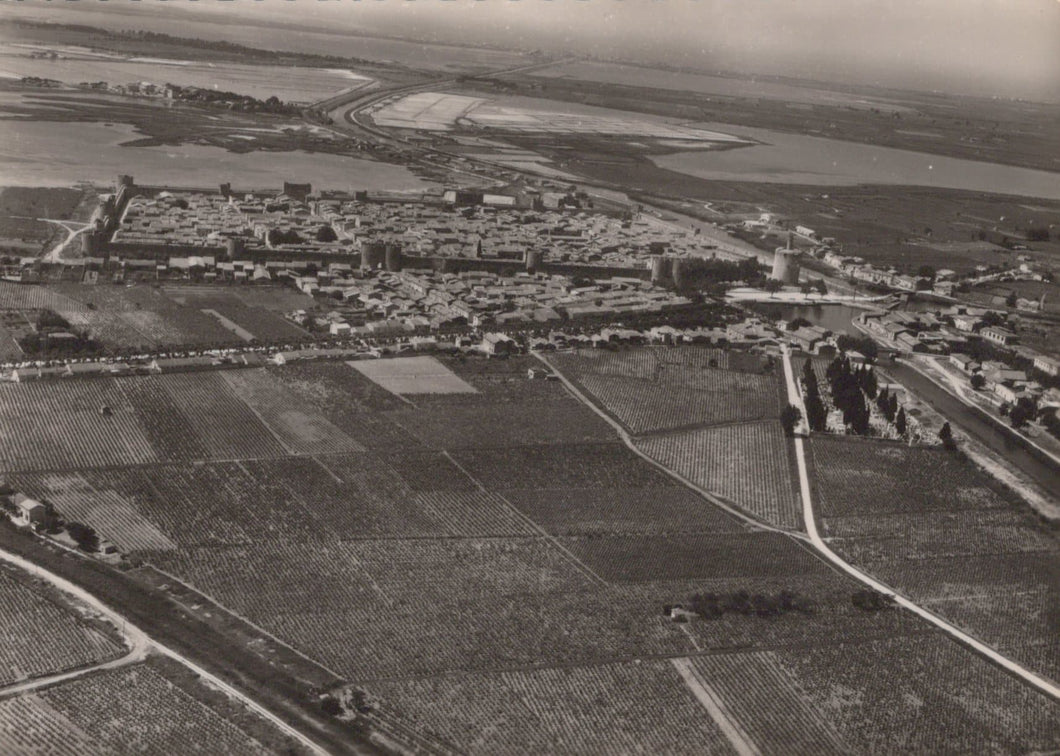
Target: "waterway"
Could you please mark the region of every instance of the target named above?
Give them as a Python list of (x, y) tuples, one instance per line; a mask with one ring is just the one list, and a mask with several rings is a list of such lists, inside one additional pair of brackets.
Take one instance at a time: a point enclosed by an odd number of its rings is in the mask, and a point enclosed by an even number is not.
[[(750, 305), (751, 309), (773, 320), (789, 320), (800, 318), (833, 332), (857, 336), (862, 334), (852, 325), (852, 321), (862, 314), (866, 309), (845, 304), (795, 304), (760, 302)], [(899, 308), (910, 312), (934, 312), (944, 308), (946, 304), (925, 300), (911, 299)]]
[(756, 145), (739, 149), (679, 152), (650, 158), (660, 167), (709, 180), (820, 185), (827, 186), (870, 184), (923, 186), (1060, 200), (1060, 173), (958, 158), (834, 139), (717, 123), (688, 124), (759, 141)]
[(1020, 436), (986, 417), (980, 410), (970, 407), (907, 365), (896, 363), (882, 367), (881, 372), (890, 376), (923, 399), (950, 421), (976, 440), (1004, 457), (1007, 461), (1060, 500), (1060, 469)]
[[(910, 367), (900, 363), (885, 363), (879, 370), (907, 388), (929, 404), (953, 424), (983, 445), (1004, 457), (1007, 461), (1049, 492), (1060, 498), (1060, 468), (1036, 450), (1021, 436), (988, 418), (979, 410), (971, 407)], [(801, 305), (757, 303), (751, 307), (769, 318), (790, 320), (798, 317), (834, 332), (861, 335), (850, 323), (865, 310), (845, 305)], [(902, 307), (913, 311), (934, 311), (942, 306), (937, 302), (911, 300)]]

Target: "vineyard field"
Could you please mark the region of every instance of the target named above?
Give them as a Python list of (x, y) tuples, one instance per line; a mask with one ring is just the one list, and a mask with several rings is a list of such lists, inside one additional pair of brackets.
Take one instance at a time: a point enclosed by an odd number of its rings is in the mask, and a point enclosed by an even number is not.
[(363, 451), (363, 447), (331, 423), (306, 403), (300, 401), (280, 383), (263, 369), (224, 371), (221, 376), (239, 398), (247, 404), (272, 431), (289, 451), (296, 454), (318, 454)]
[(692, 664), (705, 684), (723, 699), (730, 714), (759, 750), (767, 754), (808, 753), (823, 754), (841, 754), (851, 752), (830, 722), (809, 704), (796, 679), (778, 664), (774, 652), (760, 652), (748, 654), (720, 654), (694, 657)]
[(116, 383), (122, 391), (135, 412), (140, 425), (160, 459), (167, 461), (206, 459), (209, 455), (206, 448), (199, 439), (194, 428), (185, 416), (171, 394), (167, 391), (163, 382), (153, 378), (129, 377), (116, 379)]
[(1060, 640), (1055, 632), (1060, 611), (1060, 538), (1002, 492), (982, 472), (945, 451), (874, 442), (814, 438), (812, 442), (814, 473), (823, 506), (822, 526), (836, 552), (993, 646), (1006, 649), (1012, 657), (1051, 677), (1060, 676)]
[(9, 481), (14, 487), (33, 497), (50, 501), (62, 518), (88, 524), (124, 551), (173, 549), (178, 546), (136, 508), (135, 504), (117, 491), (105, 485), (109, 475), (95, 476), (96, 484), (103, 484), (97, 489), (86, 480), (87, 471), (84, 475), (76, 473), (24, 473), (10, 476)]
[(522, 672), (475, 673), (391, 683), (381, 682), (368, 686), (371, 693), (382, 699), (384, 708), (467, 753), (543, 753), (566, 754), (605, 753), (729, 754), (733, 750), (719, 728), (687, 689), (669, 662), (656, 661), (637, 664), (614, 664), (568, 669), (550, 669)]
[(35, 696), (75, 729), (74, 737), (86, 736), (94, 742), (96, 750), (165, 754), (186, 753), (191, 746), (203, 753), (262, 755), (270, 753), (268, 749), (239, 728), (181, 689), (155, 669), (153, 661), (84, 677), (42, 690)]
[(1004, 507), (1009, 503), (984, 474), (940, 448), (914, 447), (882, 441), (832, 437), (817, 435), (810, 444), (816, 481), (815, 501), (820, 516), (825, 518), (849, 515), (901, 513), (915, 514), (945, 510), (950, 511)]
[[(59, 469), (154, 462), (158, 458), (137, 420), (136, 413), (112, 378), (18, 384), (0, 382), (0, 471)], [(102, 414), (102, 407), (110, 408), (110, 415)]]
[(285, 456), (285, 451), (268, 429), (247, 405), (241, 401), (219, 372), (179, 373), (141, 378), (161, 383), (209, 456), (221, 459), (240, 459)]
[(776, 526), (795, 529), (801, 526), (801, 503), (795, 488), (795, 471), (791, 459), (790, 444), (778, 422), (748, 423), (674, 434), (660, 435), (638, 440), (636, 445), (647, 455), (700, 486), (764, 521)]
[(574, 400), (562, 397), (549, 401), (530, 402), (523, 404), (479, 401), (481, 395), (466, 398), (460, 406), (442, 407), (431, 405), (396, 410), (386, 414), (387, 418), (416, 437), (428, 446), (447, 449), (578, 443), (607, 442), (615, 438), (612, 428), (594, 413), (588, 411)]
[(505, 497), (529, 517), (551, 533), (558, 535), (627, 534), (734, 533), (745, 532), (746, 526), (684, 487), (676, 485), (652, 485), (634, 488), (550, 488), (505, 490)]
[(657, 597), (650, 593), (601, 591), (565, 554), (539, 538), (433, 539), (262, 544), (253, 547), (209, 548), (146, 555), (159, 567), (178, 576), (254, 622), (355, 681), (440, 674), (459, 670), (599, 661), (624, 655), (689, 653), (688, 639), (659, 615)]
[(17, 756), (23, 754), (47, 754), (51, 756), (81, 756), (94, 753), (99, 749), (95, 739), (54, 708), (38, 694), (29, 693), (0, 700), (0, 752), (6, 756)]
[(121, 645), (83, 622), (77, 615), (4, 573), (0, 573), (0, 662), (0, 686), (34, 677), (38, 677), (109, 660), (120, 656), (123, 652)]
[(704, 371), (696, 387), (621, 377), (589, 374), (581, 377), (579, 383), (588, 394), (600, 402), (602, 406), (632, 433), (637, 434), (670, 429), (764, 419), (778, 417), (780, 409), (778, 383), (775, 376), (762, 376), (715, 370)]
[(998, 753), (1050, 751), (1060, 748), (1060, 704), (1027, 686), (984, 659), (968, 654), (960, 645), (937, 633), (913, 638), (899, 638), (776, 651), (776, 663), (798, 679), (811, 707), (833, 724), (853, 752), (958, 753)]
[(773, 533), (749, 533), (741, 534), (678, 536), (603, 536), (572, 539), (570, 550), (608, 581), (628, 582), (711, 579), (774, 578), (817, 572), (821, 569), (821, 562), (809, 552), (792, 546), (785, 536)]
[(266, 369), (292, 394), (317, 410), (330, 422), (359, 443), (372, 450), (388, 450), (424, 447), (416, 437), (387, 418), (385, 412), (407, 407), (404, 401), (371, 381), (346, 364), (339, 362), (309, 362)]
[(646, 464), (622, 444), (616, 443), (594, 444), (559, 444), (491, 449), (457, 450), (451, 456), (478, 481), (488, 488), (500, 490), (547, 488), (636, 488), (657, 485), (672, 485), (672, 479)]
[(637, 434), (673, 429), (772, 418), (777, 417), (780, 411), (782, 392), (775, 365), (769, 365), (762, 356), (735, 351), (694, 347), (669, 348), (653, 347), (612, 352), (608, 350), (580, 350), (572, 354), (556, 354), (549, 358), (555, 366), (594, 398), (632, 433)]

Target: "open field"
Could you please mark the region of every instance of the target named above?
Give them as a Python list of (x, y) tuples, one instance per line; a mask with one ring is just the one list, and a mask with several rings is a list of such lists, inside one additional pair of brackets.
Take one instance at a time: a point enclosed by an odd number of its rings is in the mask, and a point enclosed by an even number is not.
[(379, 360), (350, 362), (350, 366), (390, 392), (398, 395), (475, 393), (475, 389), (460, 378), (434, 358), (429, 356), (421, 356)]
[(944, 451), (846, 439), (814, 437), (812, 446), (822, 528), (835, 550), (910, 597), (1045, 675), (1055, 677), (1060, 669), (1060, 644), (1054, 630), (1060, 614), (1060, 540), (1011, 496), (996, 490), (992, 481), (974, 467)]
[(674, 360), (674, 351), (633, 349), (599, 357), (589, 350), (555, 355), (549, 359), (634, 434), (772, 418), (778, 417), (780, 409), (780, 386), (776, 375), (748, 372), (741, 369), (723, 369), (721, 365), (747, 367), (763, 364), (755, 357), (721, 357), (721, 350), (692, 350), (678, 362)]
[(152, 659), (137, 665), (88, 676), (31, 693), (0, 701), (0, 738), (17, 753), (77, 754), (99, 752), (142, 752), (149, 753), (186, 752), (190, 748), (203, 753), (266, 754), (293, 747), (296, 754), (302, 752), (269, 724), (205, 688), (203, 684), (189, 678), (184, 669), (173, 669), (172, 662)]
[(729, 145), (746, 144), (745, 140), (719, 131), (687, 127), (657, 119), (649, 119), (630, 113), (583, 106), (573, 109), (546, 100), (500, 98), (489, 100), (461, 95), (432, 92), (420, 92), (386, 102), (370, 112), (374, 121), (381, 126), (429, 131), (444, 131), (470, 127), (490, 130), (499, 134), (526, 132), (540, 134), (563, 134), (580, 133), (632, 137), (649, 137), (687, 142), (722, 143)]
[[(887, 725), (874, 724), (862, 698), (881, 695), (878, 667), (897, 668), (905, 659), (928, 680), (939, 663), (960, 666), (966, 652), (955, 646), (922, 652), (932, 634), (907, 611), (865, 612), (851, 605), (853, 584), (785, 535), (759, 532), (716, 508), (628, 450), (591, 411), (570, 397), (560, 382), (527, 380), (525, 361), (438, 359), (475, 393), (395, 396), (343, 362), (320, 362), (235, 371), (111, 379), (142, 417), (159, 416), (146, 437), (160, 462), (101, 467), (89, 459), (76, 471), (39, 470), (5, 475), (11, 485), (87, 522), (130, 554), (181, 580), (367, 691), (385, 718), (418, 728), (461, 751), (488, 752), (525, 740), (553, 752), (729, 747), (671, 660), (687, 660), (764, 753), (778, 752), (782, 741), (858, 750), (904, 733), (914, 707), (904, 698)], [(953, 722), (963, 723), (962, 743), (1024, 742), (1044, 748), (1055, 736), (1047, 723), (1053, 705), (981, 686), (964, 692), (964, 708), (989, 713), (997, 720), (960, 717), (934, 699), (922, 698), (922, 711), (933, 714), (915, 743), (934, 743)], [(687, 601), (694, 593), (775, 595), (791, 590), (810, 610), (763, 616), (735, 612), (678, 625), (662, 615), (661, 605)], [(685, 382), (729, 358), (707, 350), (657, 350), (651, 364)], [(565, 442), (538, 431), (492, 435), (469, 430), (485, 418), (502, 423), (507, 408), (518, 422), (566, 417)], [(997, 741), (993, 721), (1014, 721), (1026, 711), (1029, 725)], [(82, 722), (64, 708), (59, 713), (92, 737), (112, 737), (96, 720)], [(731, 680), (782, 681), (777, 694), (768, 697)], [(308, 426), (275, 413), (274, 404), (314, 419)], [(614, 361), (614, 370), (642, 370), (644, 357), (631, 351), (630, 366)], [(801, 661), (808, 654), (831, 660), (826, 669), (806, 668)], [(456, 431), (447, 437), (438, 426), (447, 412)], [(926, 696), (932, 689), (911, 681), (910, 695)], [(732, 654), (738, 657), (697, 661), (698, 654)], [(830, 718), (819, 714), (824, 701), (836, 709)], [(760, 452), (787, 465), (786, 453)], [(880, 649), (866, 665), (863, 648)], [(579, 423), (591, 438), (574, 440)], [(66, 382), (39, 386), (66, 392)], [(173, 728), (191, 716), (174, 714)], [(751, 379), (762, 373), (729, 371)]]

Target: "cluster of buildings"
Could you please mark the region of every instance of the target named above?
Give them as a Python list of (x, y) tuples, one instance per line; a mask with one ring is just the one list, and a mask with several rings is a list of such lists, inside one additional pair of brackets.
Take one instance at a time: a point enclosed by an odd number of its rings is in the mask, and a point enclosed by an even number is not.
[(490, 325), (499, 327), (566, 322), (580, 322), (666, 312), (690, 306), (691, 300), (637, 278), (609, 278), (586, 284), (566, 276), (522, 273), (511, 277), (482, 272), (445, 273), (424, 270), (380, 271), (368, 277), (358, 275), (348, 266), (335, 265), (325, 273), (294, 278), (294, 285), (306, 294), (334, 298), (336, 306), (323, 318), (301, 310), (287, 316), (304, 327), (328, 330), (332, 335), (367, 334), (466, 327), (481, 328)]
[(234, 240), (247, 251), (281, 257), (284, 252), (347, 255), (362, 254), (367, 246), (378, 243), (399, 245), (407, 256), (473, 258), (492, 260), (523, 260), (530, 254), (552, 262), (646, 268), (650, 255), (702, 256), (706, 249), (694, 232), (663, 223), (649, 215), (600, 212), (578, 208), (574, 194), (538, 192), (529, 201), (524, 191), (501, 194), (448, 191), (443, 194), (388, 199), (362, 192), (344, 196), (312, 195), (308, 186), (288, 184), (280, 194), (235, 194), (227, 184), (219, 192), (195, 191), (144, 193), (129, 199), (112, 240), (122, 246), (142, 244), (159, 250), (170, 246), (191, 252), (201, 247), (205, 254), (225, 248)]

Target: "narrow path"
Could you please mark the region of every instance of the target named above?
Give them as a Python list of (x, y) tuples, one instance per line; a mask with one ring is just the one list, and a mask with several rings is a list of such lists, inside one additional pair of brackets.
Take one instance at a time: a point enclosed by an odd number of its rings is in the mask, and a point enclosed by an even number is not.
[(299, 742), (311, 752), (320, 756), (327, 756), (327, 752), (308, 737), (238, 690), (177, 652), (155, 641), (125, 617), (102, 602), (92, 594), (64, 578), (16, 554), (0, 549), (0, 559), (32, 573), (101, 614), (123, 631), (132, 649), (153, 650), (177, 661), (187, 667), (209, 683), (239, 701), (282, 731)]
[(442, 451), (446, 459), (458, 469), (482, 492), (491, 494), (504, 503), (512, 515), (525, 523), (539, 535), (557, 549), (571, 562), (573, 566), (591, 582), (601, 586), (609, 586), (608, 582), (598, 574), (537, 523), (527, 516), (499, 492), (489, 490), (462, 465), (451, 456), (448, 451)]
[[(833, 552), (820, 536), (816, 526), (804, 448), (804, 438), (795, 437), (796, 454), (805, 525), (810, 543), (820, 554), (837, 567), (857, 580), (877, 591), (894, 597), (896, 604), (910, 611), (944, 631), (959, 642), (975, 651), (1043, 693), (1060, 701), (1060, 686), (1053, 682), (1031, 671), (975, 638), (929, 610), (919, 606), (909, 599), (896, 593), (893, 588), (879, 581), (850, 564)], [(801, 400), (794, 382), (790, 361), (790, 350), (782, 346), (790, 402), (801, 407)]]
[(757, 756), (760, 752), (746, 732), (730, 715), (719, 697), (710, 687), (695, 668), (689, 658), (673, 658), (672, 663), (690, 690), (702, 706), (709, 714), (740, 756)]
[(69, 671), (23, 681), (0, 688), (0, 698), (10, 697), (82, 677), (88, 674), (122, 667), (143, 661), (146, 657), (149, 650), (149, 645), (144, 638), (129, 638), (134, 644), (131, 650), (121, 657), (105, 662)]

